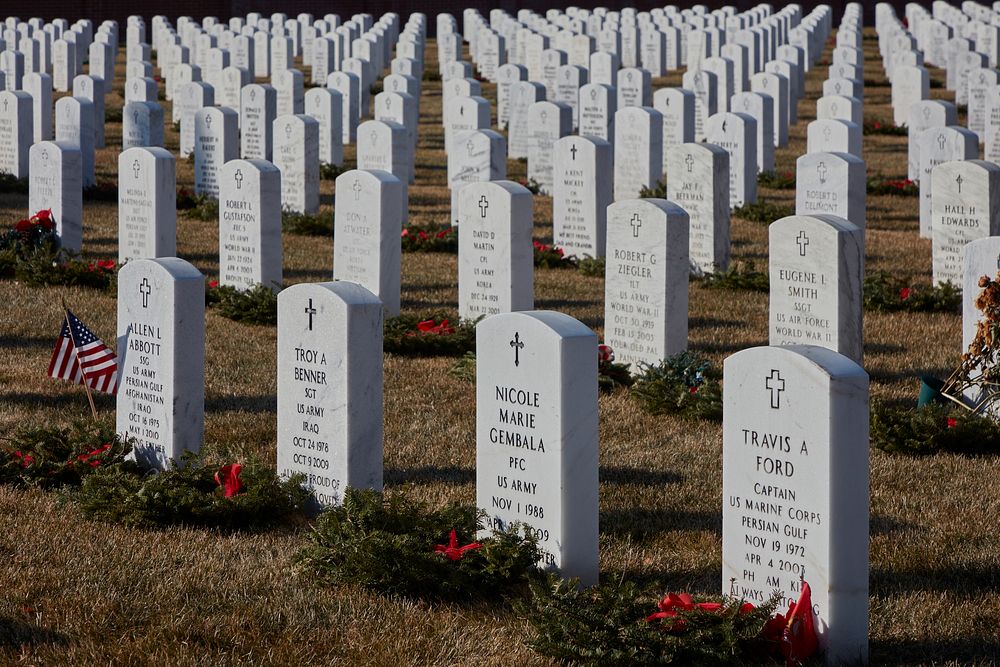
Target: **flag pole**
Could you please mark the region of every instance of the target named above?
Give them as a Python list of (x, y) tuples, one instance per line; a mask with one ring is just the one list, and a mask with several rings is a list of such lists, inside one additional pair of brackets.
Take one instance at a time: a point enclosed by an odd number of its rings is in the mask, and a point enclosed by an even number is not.
[(91, 390), (87, 382), (87, 378), (79, 361), (78, 353), (72, 331), (71, 323), (67, 317), (70, 315), (63, 296), (62, 301), (62, 305), (64, 309), (64, 318), (71, 340), (74, 354), (77, 358), (77, 362), (83, 381), (87, 396), (94, 420), (97, 421), (98, 417)]

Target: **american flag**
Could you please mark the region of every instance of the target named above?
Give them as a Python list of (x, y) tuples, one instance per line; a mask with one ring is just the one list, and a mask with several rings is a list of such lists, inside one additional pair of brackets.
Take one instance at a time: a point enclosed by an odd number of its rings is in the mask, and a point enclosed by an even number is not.
[(98, 338), (74, 315), (66, 309), (66, 316), (50, 362), (48, 376), (81, 384), (85, 381), (90, 388), (104, 393), (115, 394), (117, 390), (117, 363), (115, 353)]

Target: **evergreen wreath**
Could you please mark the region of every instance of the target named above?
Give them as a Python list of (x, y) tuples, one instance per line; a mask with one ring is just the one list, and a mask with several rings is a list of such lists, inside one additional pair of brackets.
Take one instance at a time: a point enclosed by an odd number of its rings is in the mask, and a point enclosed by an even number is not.
[(295, 559), (305, 572), (331, 585), (352, 584), (387, 594), (410, 598), (461, 602), (524, 595), (528, 581), (535, 575), (540, 554), (535, 539), (523, 534), (520, 525), (477, 540), (476, 536), (484, 527), (484, 516), (472, 506), (453, 504), (436, 511), (400, 493), (385, 493), (348, 487), (342, 505), (322, 513), (310, 537), (310, 544), (297, 554)]

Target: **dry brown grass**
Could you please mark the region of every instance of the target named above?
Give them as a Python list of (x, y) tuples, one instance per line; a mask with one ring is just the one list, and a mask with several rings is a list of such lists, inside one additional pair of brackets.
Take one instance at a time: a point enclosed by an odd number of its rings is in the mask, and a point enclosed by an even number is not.
[[(545, 664), (521, 643), (526, 625), (504, 609), (421, 605), (355, 590), (316, 588), (292, 569), (289, 558), (305, 540), (300, 532), (223, 536), (196, 530), (145, 531), (91, 524), (53, 494), (0, 488), (0, 661), (37, 664), (450, 664)], [(1000, 458), (893, 457), (872, 451), (871, 639), (873, 664), (991, 664), (1000, 652), (1000, 539), (998, 532)], [(601, 576), (630, 576), (666, 589), (718, 593), (721, 567), (721, 430), (718, 425), (649, 417), (622, 391), (601, 397)], [(387, 484), (434, 503), (474, 500), (474, 389), (444, 373), (451, 360), (385, 356), (385, 463)], [(29, 289), (0, 281), (0, 434), (25, 424), (68, 421), (88, 414), (82, 391), (44, 376), (60, 317), (60, 295), (105, 341), (114, 338), (115, 298), (85, 289)], [(275, 329), (237, 324), (209, 312), (206, 319), (206, 454), (219, 462), (251, 454), (272, 458), (275, 450)], [(961, 321), (955, 315), (866, 314), (866, 360), (874, 398), (912, 400), (920, 373), (943, 373), (958, 359)], [(761, 294), (691, 288), (690, 346), (720, 361), (733, 351), (767, 342), (767, 297)], [(869, 198), (868, 268), (902, 273), (926, 284), (931, 279), (930, 242), (918, 238), (917, 199)], [(416, 223), (442, 221), (449, 215), (440, 119), (440, 83), (424, 82), (416, 185), (411, 188), (411, 219)], [(563, 269), (536, 272), (536, 306), (569, 312), (600, 332), (603, 315), (603, 282)], [(403, 255), (403, 308), (457, 307), (456, 257), (448, 255)], [(332, 245), (310, 237), (284, 237), (286, 281), (322, 281), (331, 275)], [(177, 252), (211, 277), (217, 273), (217, 226), (179, 218)], [(85, 257), (116, 257), (116, 206), (97, 202), (86, 206)], [(865, 138), (868, 172), (905, 178), (905, 137)], [(790, 146), (778, 152), (778, 169), (789, 168), (805, 149), (805, 126), (813, 117), (825, 67), (812, 71)], [(766, 226), (733, 220), (733, 257), (767, 266)], [(888, 86), (866, 88), (867, 115), (890, 119)], [(0, 219), (14, 221), (26, 211), (26, 196), (0, 194)], [(535, 238), (551, 239), (551, 201), (537, 197)], [(117, 150), (109, 147), (98, 155), (98, 177), (116, 178)], [(883, 79), (873, 41), (866, 41), (868, 79)], [(192, 168), (178, 163), (178, 185), (192, 186)], [(792, 191), (761, 191), (768, 201), (792, 201)], [(324, 210), (330, 212), (332, 181), (321, 184)], [(108, 125), (108, 146), (120, 140), (120, 126)], [(110, 416), (114, 402), (101, 396), (98, 410)], [(524, 176), (524, 164), (510, 163), (509, 177)], [(168, 129), (168, 147), (176, 149), (177, 135)], [(656, 84), (679, 85), (678, 73)], [(427, 61), (432, 70), (437, 59), (431, 45)], [(484, 95), (495, 97), (494, 86), (484, 85)]]

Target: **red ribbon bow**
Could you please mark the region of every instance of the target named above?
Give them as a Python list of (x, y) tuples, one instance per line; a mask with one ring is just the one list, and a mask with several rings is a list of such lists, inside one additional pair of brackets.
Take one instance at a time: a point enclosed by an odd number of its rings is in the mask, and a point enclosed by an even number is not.
[(802, 581), (802, 589), (798, 601), (790, 604), (787, 614), (778, 613), (765, 624), (762, 634), (767, 639), (780, 643), (780, 652), (786, 659), (788, 667), (797, 667), (817, 651), (818, 645), (811, 600), (811, 590), (807, 582)]
[(418, 331), (424, 333), (429, 333), (441, 335), (451, 334), (455, 333), (455, 329), (449, 325), (449, 320), (447, 319), (442, 320), (440, 324), (437, 324), (433, 318), (419, 322), (416, 326)]
[[(672, 618), (676, 619), (667, 630), (671, 632), (679, 632), (685, 629), (686, 623), (683, 618), (678, 618), (680, 612), (702, 611), (710, 613), (718, 613), (724, 608), (721, 603), (711, 602), (695, 603), (689, 593), (670, 593), (658, 603), (659, 611), (646, 617), (648, 623), (659, 619)], [(753, 605), (745, 602), (740, 609), (740, 613), (744, 614), (754, 609)]]
[(27, 468), (34, 462), (34, 458), (29, 454), (23, 454), (19, 451), (14, 451), (12, 455), (14, 459), (20, 459), (23, 468)]
[(614, 354), (613, 349), (609, 346), (605, 344), (598, 344), (598, 359), (599, 363), (608, 362), (614, 361)]
[(465, 552), (481, 548), (482, 544), (474, 542), (464, 546), (459, 546), (456, 532), (453, 528), (450, 533), (449, 543), (447, 546), (443, 545), (436, 545), (434, 549), (434, 553), (440, 553), (444, 555), (452, 561), (459, 561), (463, 557)]
[(239, 477), (242, 467), (240, 463), (234, 463), (222, 466), (216, 473), (214, 477), (216, 483), (223, 488), (225, 498), (230, 498), (240, 493), (243, 489), (243, 485)]
[(81, 462), (86, 462), (93, 468), (98, 467), (102, 462), (98, 457), (112, 447), (111, 443), (106, 443), (101, 446), (89, 452), (80, 454), (76, 457), (76, 461)]

